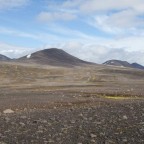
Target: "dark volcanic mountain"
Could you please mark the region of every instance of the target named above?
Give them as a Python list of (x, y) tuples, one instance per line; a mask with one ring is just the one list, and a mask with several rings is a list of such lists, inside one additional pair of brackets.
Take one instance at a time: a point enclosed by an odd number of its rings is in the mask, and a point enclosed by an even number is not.
[(20, 58), (18, 59), (17, 60), (17, 61), (22, 62), (35, 63), (42, 64), (58, 66), (78, 66), (86, 64), (92, 64), (94, 63), (87, 62), (79, 59), (69, 54), (63, 50), (55, 48), (50, 48), (52, 49), (45, 49), (31, 54)]
[(11, 59), (5, 56), (0, 54), (0, 61), (7, 61)]
[(133, 63), (131, 64), (126, 61), (116, 60), (110, 60), (105, 62), (102, 64), (108, 65), (117, 66), (124, 67), (135, 68), (140, 69), (144, 69), (144, 66), (141, 65), (137, 63)]
[(102, 64), (109, 65), (117, 66), (126, 67), (131, 67), (131, 64), (126, 61), (116, 60), (110, 60), (105, 62)]
[(132, 63), (132, 65), (131, 63), (132, 67), (140, 69), (144, 69), (144, 66), (141, 65), (137, 63)]

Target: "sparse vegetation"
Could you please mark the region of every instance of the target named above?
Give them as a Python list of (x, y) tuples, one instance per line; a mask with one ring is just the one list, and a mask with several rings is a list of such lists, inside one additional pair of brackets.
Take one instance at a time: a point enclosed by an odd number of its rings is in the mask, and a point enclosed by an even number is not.
[(143, 136), (144, 132), (143, 129), (144, 97), (143, 88), (144, 80), (142, 71), (133, 70), (130, 75), (130, 77), (127, 77), (129, 70), (121, 69), (110, 70), (109, 66), (107, 70), (101, 66), (77, 67), (70, 68), (45, 66), (42, 65), (2, 62), (0, 65), (0, 81), (1, 79), (0, 88), (0, 113), (1, 117), (0, 122), (1, 127), (0, 136), (0, 143), (23, 143), (38, 144), (42, 143), (46, 144), (50, 143), (73, 144), (83, 143), (81, 144), (106, 143), (110, 144), (117, 143), (127, 143), (134, 144), (138, 143), (142, 144), (144, 141)]

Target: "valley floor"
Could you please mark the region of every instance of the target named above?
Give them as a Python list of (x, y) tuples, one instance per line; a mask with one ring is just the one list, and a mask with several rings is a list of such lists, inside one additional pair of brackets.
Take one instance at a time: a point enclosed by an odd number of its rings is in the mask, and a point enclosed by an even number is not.
[[(68, 69), (64, 68), (45, 68), (38, 66), (29, 66), (14, 64), (0, 64), (0, 78), (1, 82), (0, 87), (0, 144), (76, 144), (144, 144), (144, 93), (143, 88), (144, 80), (143, 76), (144, 72), (135, 70), (131, 72), (129, 77), (129, 70), (118, 70), (117, 67), (115, 71), (108, 68), (98, 67)], [(3, 112), (8, 109), (14, 111), (11, 113), (5, 113)]]

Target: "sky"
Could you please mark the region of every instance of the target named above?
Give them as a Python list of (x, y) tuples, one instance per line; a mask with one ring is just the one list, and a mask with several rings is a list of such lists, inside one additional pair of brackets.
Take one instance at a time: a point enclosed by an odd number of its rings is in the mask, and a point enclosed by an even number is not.
[(0, 54), (2, 54), (12, 58), (17, 58), (31, 53), (40, 50), (48, 48), (58, 48), (62, 49), (71, 54), (84, 60), (85, 60), (97, 63), (102, 63), (108, 60), (113, 59), (124, 60), (130, 62), (137, 62), (144, 65), (144, 0), (118, 0), (120, 1), (112, 0), (44, 0), (0, 0)]

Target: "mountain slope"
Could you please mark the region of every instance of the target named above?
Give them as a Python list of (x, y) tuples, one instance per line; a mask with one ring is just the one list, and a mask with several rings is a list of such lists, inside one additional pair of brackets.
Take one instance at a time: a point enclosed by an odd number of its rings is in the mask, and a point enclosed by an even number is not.
[(1, 54), (0, 55), (0, 61), (7, 61), (11, 59), (9, 58), (8, 57)]
[(132, 67), (140, 69), (144, 69), (144, 66), (141, 65), (137, 63), (132, 63), (132, 65), (131, 63)]
[(105, 62), (102, 64), (115, 66), (127, 67), (131, 67), (131, 64), (126, 61), (116, 60), (110, 60)]
[(79, 59), (69, 54), (63, 50), (55, 48), (50, 48), (52, 49), (46, 49), (39, 51), (36, 52), (26, 56), (22, 57), (17, 60), (20, 62), (25, 62), (32, 63), (45, 64), (57, 66), (77, 66), (85, 64), (92, 64), (94, 63), (87, 62)]
[(109, 60), (105, 62), (102, 64), (107, 65), (115, 66), (124, 67), (135, 68), (140, 69), (144, 69), (144, 66), (141, 65), (137, 63), (133, 63), (131, 64), (126, 61), (116, 60)]

